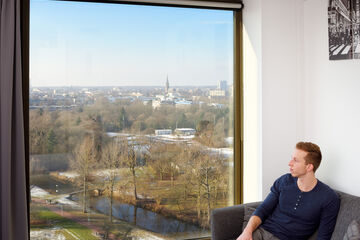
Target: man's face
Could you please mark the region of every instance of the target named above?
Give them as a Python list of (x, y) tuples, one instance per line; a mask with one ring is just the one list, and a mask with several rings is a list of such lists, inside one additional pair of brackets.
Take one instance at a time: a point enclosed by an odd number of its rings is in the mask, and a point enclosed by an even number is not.
[(310, 165), (312, 164), (306, 164), (305, 158), (307, 154), (308, 153), (302, 150), (296, 149), (295, 150), (289, 163), (290, 171), (291, 175), (294, 177), (299, 177), (304, 176), (310, 169)]

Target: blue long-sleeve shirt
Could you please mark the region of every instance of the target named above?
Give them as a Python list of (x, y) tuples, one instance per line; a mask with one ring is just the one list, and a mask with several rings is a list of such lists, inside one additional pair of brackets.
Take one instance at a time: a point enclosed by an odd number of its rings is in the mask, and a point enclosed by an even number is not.
[(302, 192), (298, 187), (297, 182), (297, 178), (291, 176), (291, 174), (285, 174), (275, 181), (268, 196), (260, 206), (256, 210), (253, 214), (261, 218), (262, 222), (261, 227), (270, 232), (281, 240), (297, 240), (308, 239), (315, 231), (318, 227), (318, 240), (329, 240), (334, 229), (338, 212), (340, 205), (340, 201), (337, 195), (330, 187), (318, 180), (316, 185), (310, 192)]

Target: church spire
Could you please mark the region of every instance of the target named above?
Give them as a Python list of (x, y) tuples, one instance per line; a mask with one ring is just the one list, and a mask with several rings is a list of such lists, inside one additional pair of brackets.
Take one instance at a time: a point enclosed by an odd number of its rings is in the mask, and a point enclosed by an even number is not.
[(169, 85), (168, 74), (167, 77), (165, 89), (165, 93), (168, 94), (169, 90)]

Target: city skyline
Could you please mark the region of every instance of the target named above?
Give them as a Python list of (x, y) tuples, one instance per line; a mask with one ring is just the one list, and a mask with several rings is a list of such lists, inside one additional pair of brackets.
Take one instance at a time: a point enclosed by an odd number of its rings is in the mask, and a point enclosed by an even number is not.
[[(138, 88), (142, 87), (151, 88), (164, 88), (164, 85), (115, 85), (47, 85), (43, 86), (39, 85), (31, 85), (30, 83), (30, 88), (72, 88), (70, 87), (79, 88), (85, 88), (89, 87), (94, 88), (103, 88), (101, 87), (108, 88), (114, 88), (118, 87), (123, 88)], [(206, 85), (170, 85), (169, 89), (174, 88), (195, 88), (199, 87), (204, 88), (218, 88), (218, 83), (211, 85), (210, 84)], [(227, 87), (233, 86), (231, 85), (227, 85)]]
[(83, 86), (163, 86), (168, 75), (171, 87), (179, 86), (215, 86), (220, 81), (226, 80), (230, 86), (233, 80), (233, 11), (175, 8), (141, 6), (117, 4), (86, 3), (39, 0), (31, 0), (30, 41), (30, 83), (32, 87)]

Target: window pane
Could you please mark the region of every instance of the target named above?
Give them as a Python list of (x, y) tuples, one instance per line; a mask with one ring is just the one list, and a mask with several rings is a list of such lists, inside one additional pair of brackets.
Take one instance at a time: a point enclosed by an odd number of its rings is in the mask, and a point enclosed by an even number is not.
[(233, 136), (233, 11), (96, 3), (31, 0), (30, 41), (30, 139), (31, 239), (99, 239), (109, 237), (113, 239), (149, 238), (164, 239), (195, 238), (210, 235), (209, 224), (209, 214), (211, 209), (233, 204)]

